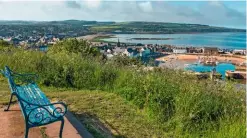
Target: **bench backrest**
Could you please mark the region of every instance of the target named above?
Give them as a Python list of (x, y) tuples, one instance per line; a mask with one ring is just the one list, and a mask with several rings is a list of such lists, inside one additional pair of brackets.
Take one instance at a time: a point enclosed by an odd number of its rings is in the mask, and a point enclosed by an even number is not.
[(7, 67), (9, 66), (5, 66), (4, 76), (8, 79), (9, 86), (12, 93), (15, 93), (16, 91), (16, 85), (14, 81), (13, 75), (13, 71), (9, 69), (11, 68)]

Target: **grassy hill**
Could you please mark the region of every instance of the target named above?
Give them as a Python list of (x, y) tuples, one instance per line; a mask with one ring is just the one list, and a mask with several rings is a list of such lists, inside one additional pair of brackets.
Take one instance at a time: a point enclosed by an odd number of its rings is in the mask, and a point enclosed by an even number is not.
[[(198, 137), (244, 137), (246, 132), (245, 125), (246, 108), (245, 101), (245, 92), (240, 90), (236, 90), (234, 86), (234, 82), (227, 82), (223, 84), (210, 80), (199, 80), (194, 76), (186, 73), (182, 70), (155, 68), (149, 71), (145, 69), (145, 65), (143, 65), (135, 59), (130, 59), (127, 57), (117, 56), (111, 59), (106, 59), (101, 55), (84, 40), (68, 39), (56, 44), (46, 53), (35, 51), (26, 51), (9, 46), (1, 46), (0, 51), (0, 69), (7, 65), (12, 69), (17, 72), (37, 73), (40, 77), (37, 83), (43, 87), (42, 89), (52, 98), (57, 98), (68, 103), (70, 110), (74, 112), (88, 128), (93, 133), (98, 137), (105, 137), (104, 135), (111, 134), (116, 137), (180, 137), (189, 137), (193, 138)], [(0, 103), (6, 103), (8, 95), (6, 80), (0, 80)], [(106, 132), (103, 126), (106, 126)], [(101, 127), (102, 122), (104, 125)]]
[[(50, 99), (54, 100), (60, 100), (64, 101), (69, 105), (69, 109), (81, 122), (95, 138), (104, 138), (108, 137), (125, 138), (151, 138), (149, 137), (158, 138), (176, 137), (181, 138), (194, 138), (199, 136), (199, 134), (182, 133), (178, 131), (169, 131), (173, 128), (168, 125), (163, 125), (159, 122), (153, 121), (144, 110), (141, 110), (132, 103), (129, 102), (124, 99), (116, 94), (102, 91), (76, 90), (71, 89), (55, 88), (43, 86), (42, 85), (42, 89)], [(204, 137), (215, 138), (245, 137), (245, 127), (244, 120), (238, 119), (236, 122), (230, 123), (223, 122), (222, 125), (218, 131), (209, 131), (204, 134)], [(10, 97), (10, 93), (6, 79), (0, 76), (0, 107), (6, 106)]]

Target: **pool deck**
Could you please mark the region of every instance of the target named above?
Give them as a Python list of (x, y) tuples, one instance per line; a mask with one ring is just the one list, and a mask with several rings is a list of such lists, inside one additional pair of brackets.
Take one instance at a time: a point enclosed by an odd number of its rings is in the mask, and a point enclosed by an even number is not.
[(239, 75), (245, 79), (246, 79), (246, 72), (244, 71), (226, 71), (225, 73), (227, 77), (233, 77), (235, 75)]

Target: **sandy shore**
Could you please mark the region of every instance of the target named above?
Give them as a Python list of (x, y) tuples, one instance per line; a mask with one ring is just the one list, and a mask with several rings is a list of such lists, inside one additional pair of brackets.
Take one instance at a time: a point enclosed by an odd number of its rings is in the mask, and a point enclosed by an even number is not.
[(113, 35), (105, 34), (92, 34), (94, 35), (89, 35), (78, 37), (76, 38), (79, 39), (84, 39), (90, 41), (97, 37), (103, 37), (107, 36), (111, 36)]
[[(165, 61), (165, 62), (160, 64), (161, 67), (166, 67), (170, 68), (183, 69), (187, 64), (191, 64), (199, 62), (198, 61), (199, 57), (203, 57), (203, 55), (194, 55), (182, 54), (174, 55), (176, 54), (172, 54), (170, 55), (156, 59), (156, 60), (161, 61)], [(246, 60), (245, 56), (238, 57), (234, 57), (228, 56), (230, 57), (220, 56), (212, 56), (216, 58), (218, 62), (230, 62), (236, 65), (236, 67), (239, 67), (239, 63), (240, 64), (246, 61)], [(247, 68), (242, 66), (240, 66), (241, 70), (243, 70), (242, 68)]]
[[(156, 60), (163, 61), (177, 60), (182, 61), (192, 61), (190, 62), (194, 61), (194, 62), (198, 61), (199, 57), (203, 57), (203, 55), (194, 55), (180, 54), (178, 55), (172, 54), (170, 55), (156, 59)], [(220, 56), (211, 56), (214, 57), (218, 60), (217, 61), (221, 62), (230, 61), (232, 63), (237, 65), (246, 61), (246, 60), (245, 56), (238, 57), (224, 56), (218, 55)]]
[(100, 35), (94, 34), (96, 35), (89, 35), (78, 37), (76, 38), (78, 39), (82, 39), (91, 40), (99, 36)]

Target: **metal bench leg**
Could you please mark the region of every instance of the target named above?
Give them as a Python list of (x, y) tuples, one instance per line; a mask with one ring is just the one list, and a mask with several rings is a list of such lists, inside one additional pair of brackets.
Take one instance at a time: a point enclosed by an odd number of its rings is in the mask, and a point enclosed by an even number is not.
[(61, 125), (60, 129), (59, 138), (62, 138), (62, 134), (64, 125), (64, 119), (61, 120)]
[(29, 129), (30, 128), (26, 126), (25, 134), (25, 138), (28, 138)]
[(12, 99), (14, 94), (11, 94), (11, 95), (8, 105), (6, 109), (3, 110), (5, 111), (9, 111), (9, 108), (12, 102)]

